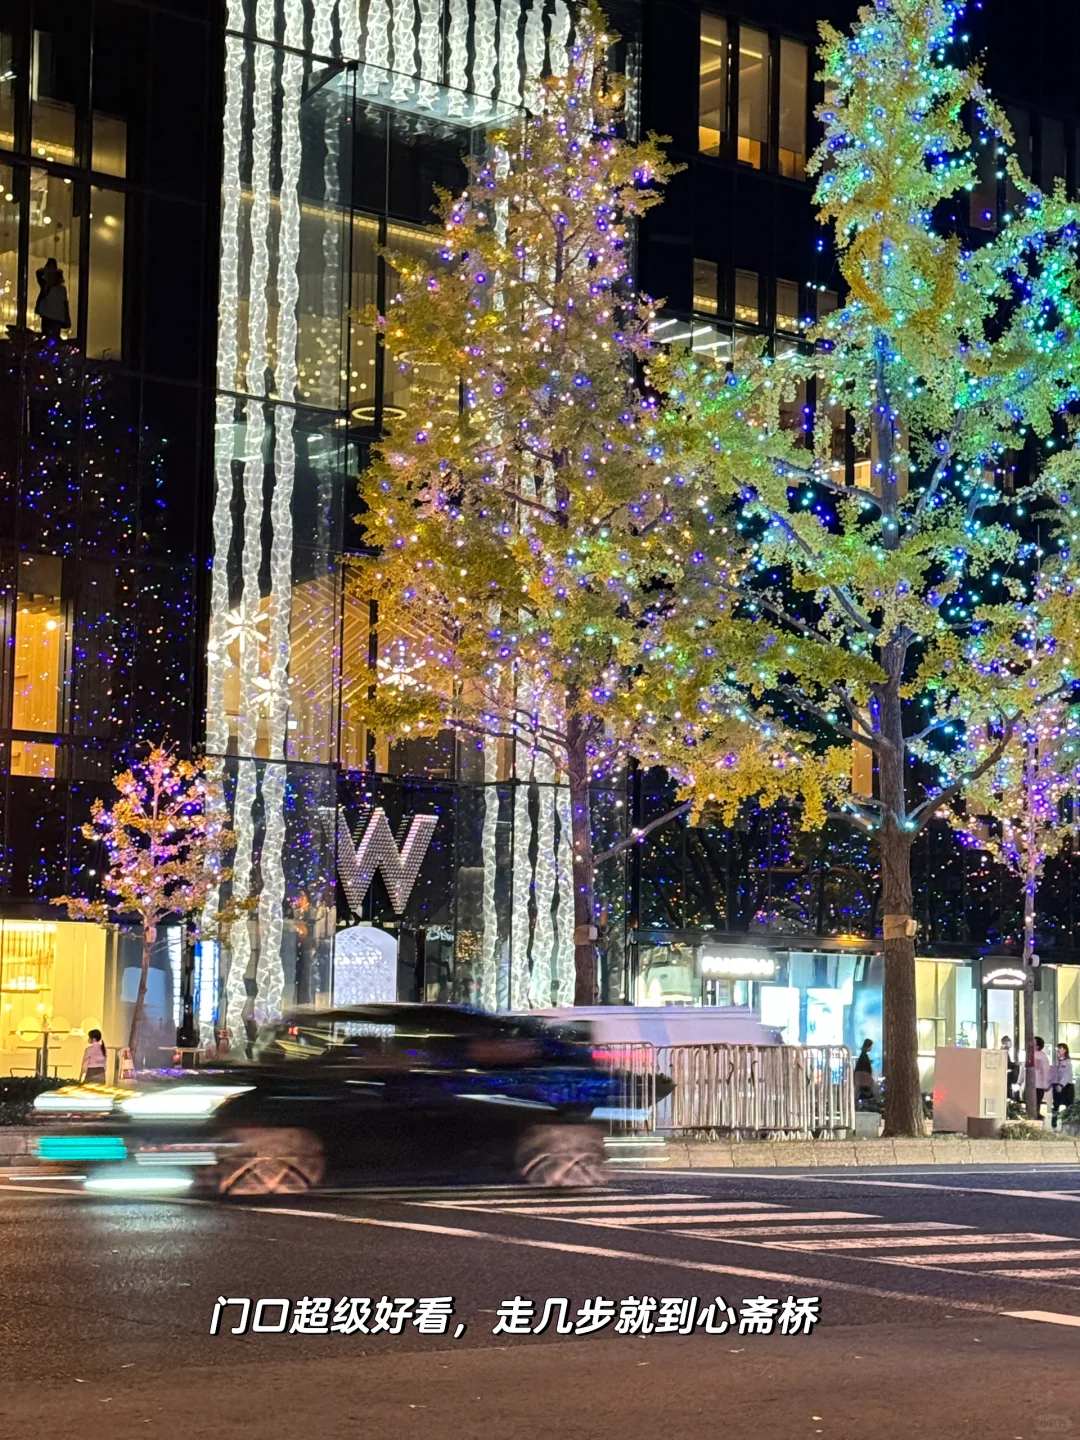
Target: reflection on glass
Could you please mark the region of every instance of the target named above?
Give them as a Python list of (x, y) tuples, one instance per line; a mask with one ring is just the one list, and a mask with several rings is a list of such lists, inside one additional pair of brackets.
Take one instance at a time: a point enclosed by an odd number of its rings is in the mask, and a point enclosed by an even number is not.
[[(12, 730), (55, 734), (59, 727), (63, 621), (60, 592), (61, 561), (56, 557), (24, 556), (20, 564), (16, 605), (12, 714)], [(54, 772), (54, 746), (16, 740), (12, 743), (11, 773), (17, 775), (52, 776)]]
[(757, 272), (737, 269), (735, 273), (735, 298), (734, 315), (736, 320), (749, 324), (758, 324), (760, 308), (759, 295), (759, 278)]
[[(62, 330), (70, 330), (77, 314), (79, 278), (78, 268), (80, 219), (76, 202), (76, 188), (71, 182), (52, 175), (41, 167), (30, 170), (29, 216), (30, 234), (29, 272), (32, 295), (29, 309), (38, 316), (38, 324), (44, 333), (46, 319), (60, 323)], [(60, 312), (62, 296), (52, 292), (47, 300), (42, 300), (42, 272), (51, 258), (62, 272), (62, 283), (66, 289), (68, 324), (64, 325)]]
[(15, 76), (13, 45), (15, 41), (10, 33), (0, 31), (0, 148), (15, 150), (14, 120), (15, 116)]
[(121, 118), (102, 114), (94, 111), (93, 119), (92, 170), (122, 178), (126, 176), (127, 122)]
[(1064, 181), (1066, 173), (1065, 152), (1065, 136), (1064, 123), (1060, 120), (1045, 116), (1041, 120), (1041, 153), (1040, 170), (1042, 187), (1051, 193), (1056, 180), (1060, 179)]
[(739, 32), (738, 159), (757, 168), (762, 168), (767, 145), (768, 133), (769, 48), (767, 32), (747, 26), (741, 26)]
[(778, 279), (776, 283), (776, 329), (785, 332), (797, 332), (801, 327), (801, 323), (798, 282)]
[(727, 102), (727, 62), (728, 52), (727, 23), (723, 18), (703, 13), (701, 17), (699, 59), (699, 152), (708, 155), (719, 155), (724, 128)]
[(352, 419), (363, 425), (376, 424), (376, 381), (377, 343), (373, 327), (365, 316), (378, 306), (378, 220), (370, 216), (355, 215), (353, 219), (351, 290), (350, 307), (351, 312), (348, 404)]
[(17, 322), (18, 299), (17, 293), (19, 209), (13, 190), (13, 175), (10, 167), (0, 166), (0, 327), (13, 325)]
[(120, 193), (94, 187), (91, 191), (89, 287), (88, 297), (86, 350), (91, 358), (120, 359), (122, 340), (124, 233), (125, 201)]
[(780, 42), (779, 127), (779, 146), (778, 161), (781, 174), (800, 180), (805, 178), (807, 97), (808, 91), (808, 48), (800, 42), (783, 37)]
[[(420, 365), (414, 371), (400, 369), (393, 356), (393, 330), (388, 335), (384, 365), (383, 394), (384, 420), (406, 410), (411, 400), (414, 381), (449, 391), (453, 382), (435, 365)], [(386, 247), (392, 257), (400, 256), (404, 260), (418, 260), (429, 266), (436, 262), (436, 241), (427, 227), (390, 223), (387, 227)], [(400, 281), (392, 263), (386, 262), (386, 284), (387, 306), (399, 287)]]
[(695, 258), (693, 264), (693, 307), (695, 311), (714, 315), (718, 313), (718, 267), (716, 262)]
[(54, 37), (46, 32), (35, 31), (33, 37), (31, 71), (32, 123), (32, 150), (35, 157), (70, 165), (76, 164), (75, 141), (75, 106), (59, 95)]

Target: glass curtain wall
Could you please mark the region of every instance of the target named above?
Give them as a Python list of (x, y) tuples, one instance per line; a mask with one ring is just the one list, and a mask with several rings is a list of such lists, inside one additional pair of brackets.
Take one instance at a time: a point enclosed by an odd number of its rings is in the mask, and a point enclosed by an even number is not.
[[(516, 0), (496, 6), (464, 0), (384, 0), (361, 9), (354, 0), (231, 0), (227, 17), (213, 546), (207, 674), (207, 748), (224, 775), (239, 848), (231, 898), (246, 908), (224, 926), (222, 943), (202, 958), (221, 994), (219, 1023), (233, 1038), (292, 1003), (332, 999), (334, 946), (349, 957), (349, 992), (356, 993), (358, 968), (380, 961), (371, 928), (391, 934), (398, 957), (390, 988), (405, 997), (472, 999), (489, 1007), (570, 1000), (573, 987), (567, 796), (557, 779), (498, 743), (465, 752), (448, 735), (412, 746), (389, 746), (352, 719), (357, 696), (375, 681), (393, 638), (346, 582), (347, 552), (362, 543), (354, 499), (358, 465), (386, 419), (408, 404), (408, 386), (370, 324), (393, 288), (393, 253), (418, 254), (439, 187), (460, 188), (465, 154), (480, 152), (490, 127), (511, 122), (538, 101), (540, 75), (565, 68), (572, 16), (564, 0)], [(361, 894), (349, 866), (372, 825), (379, 844), (406, 854), (407, 885), (386, 884), (387, 866)]]

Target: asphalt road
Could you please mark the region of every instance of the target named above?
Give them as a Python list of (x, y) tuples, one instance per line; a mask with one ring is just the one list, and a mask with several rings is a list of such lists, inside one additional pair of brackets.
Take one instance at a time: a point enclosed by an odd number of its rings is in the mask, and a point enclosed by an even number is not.
[(1028, 1440), (1080, 1431), (1080, 1167), (1033, 1169), (624, 1174), (603, 1192), (542, 1192), (505, 1188), (334, 1195), (254, 1206), (89, 1197), (63, 1182), (0, 1176), (0, 1436), (126, 1440), (130, 1437), (448, 1437), (541, 1437), (828, 1436), (996, 1436)]

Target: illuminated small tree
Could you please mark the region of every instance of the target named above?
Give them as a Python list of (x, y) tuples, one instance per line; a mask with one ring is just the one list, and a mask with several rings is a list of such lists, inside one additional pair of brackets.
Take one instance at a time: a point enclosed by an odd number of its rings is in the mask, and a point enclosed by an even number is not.
[(205, 761), (180, 759), (174, 749), (163, 743), (152, 746), (147, 757), (113, 779), (119, 797), (110, 808), (95, 799), (91, 821), (81, 828), (85, 838), (103, 844), (109, 863), (102, 884), (106, 899), (94, 900), (64, 896), (51, 903), (66, 906), (70, 917), (105, 924), (137, 920), (141, 929), (142, 952), (139, 984), (127, 1044), (135, 1058), (143, 1016), (151, 957), (161, 922), (172, 916), (186, 923), (201, 913), (211, 892), (232, 876), (222, 861), (236, 843), (229, 828), (219, 780), (209, 772)]

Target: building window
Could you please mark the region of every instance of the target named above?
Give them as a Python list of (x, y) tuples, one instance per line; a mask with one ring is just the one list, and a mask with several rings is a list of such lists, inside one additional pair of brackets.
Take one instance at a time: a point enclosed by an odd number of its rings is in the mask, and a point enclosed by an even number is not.
[(0, 165), (0, 328), (16, 325), (18, 312), (18, 259), (19, 207), (14, 194), (12, 169)]
[(718, 314), (718, 266), (715, 262), (696, 258), (693, 263), (693, 308), (696, 312), (713, 315)]
[[(12, 715), (12, 730), (53, 735), (59, 730), (64, 627), (61, 598), (61, 560), (55, 557), (23, 556), (20, 563), (16, 603)], [(52, 778), (55, 772), (55, 745), (14, 739), (11, 749), (11, 774)]]
[(740, 25), (739, 35), (738, 145), (737, 149), (738, 159), (757, 168), (763, 168), (767, 155), (769, 98), (769, 40), (766, 31)]
[(759, 323), (760, 308), (759, 289), (759, 277), (757, 272), (737, 269), (735, 273), (735, 294), (734, 317), (737, 321), (755, 325)]
[(11, 151), (15, 149), (14, 119), (15, 109), (14, 101), (15, 91), (14, 40), (11, 34), (0, 31), (0, 148)]
[(839, 298), (838, 293), (827, 289), (823, 289), (818, 292), (816, 309), (817, 319), (821, 320), (839, 308)]
[(46, 32), (34, 31), (31, 61), (32, 151), (35, 157), (73, 166), (78, 163), (75, 146), (76, 124), (76, 110), (72, 98), (63, 96), (63, 68), (58, 62), (54, 37)]
[(806, 173), (806, 129), (808, 90), (808, 52), (806, 44), (783, 37), (780, 43), (779, 109), (779, 141), (778, 162), (780, 173), (791, 178), (803, 180)]
[[(38, 315), (38, 327), (44, 330), (46, 321), (56, 321), (66, 338), (72, 336), (78, 310), (81, 215), (76, 184), (35, 166), (29, 172), (29, 283), (28, 312)], [(55, 261), (60, 273), (55, 284), (44, 285), (40, 274), (50, 259)], [(61, 292), (60, 286), (66, 291), (66, 313)]]
[(708, 155), (718, 156), (725, 128), (727, 93), (728, 40), (727, 22), (723, 19), (703, 12), (701, 16), (699, 56), (699, 152)]
[(1056, 180), (1060, 179), (1064, 182), (1066, 175), (1065, 140), (1064, 123), (1060, 120), (1044, 116), (1041, 122), (1041, 150), (1040, 171), (1042, 188), (1051, 194)]
[(124, 196), (118, 192), (94, 187), (91, 193), (86, 353), (90, 358), (120, 359), (122, 344), (123, 288), (125, 213)]
[(797, 282), (781, 279), (776, 281), (776, 314), (775, 325), (777, 330), (790, 333), (798, 332), (801, 328), (800, 288)]

